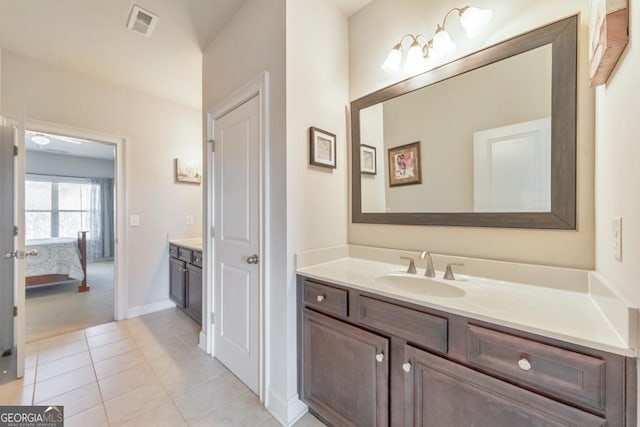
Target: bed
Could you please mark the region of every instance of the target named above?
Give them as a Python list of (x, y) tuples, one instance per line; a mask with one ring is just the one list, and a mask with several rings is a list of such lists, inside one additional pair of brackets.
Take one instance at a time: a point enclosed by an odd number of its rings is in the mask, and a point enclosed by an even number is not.
[(52, 285), (73, 280), (81, 281), (77, 292), (85, 292), (90, 290), (86, 278), (86, 231), (80, 231), (77, 238), (62, 238), (32, 239), (27, 241), (27, 250), (34, 249), (38, 250), (38, 256), (27, 257), (25, 270), (26, 282), (26, 287)]

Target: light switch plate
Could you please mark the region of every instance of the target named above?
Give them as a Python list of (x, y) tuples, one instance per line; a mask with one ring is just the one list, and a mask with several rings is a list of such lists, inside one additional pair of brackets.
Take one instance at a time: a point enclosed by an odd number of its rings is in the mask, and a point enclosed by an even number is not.
[(136, 227), (140, 225), (140, 219), (139, 215), (130, 215), (129, 218), (129, 225), (133, 227)]
[(614, 256), (617, 260), (622, 261), (622, 217), (614, 217), (612, 221), (612, 241), (613, 245), (612, 247)]
[(190, 214), (186, 216), (186, 225), (193, 225), (194, 223), (194, 216)]

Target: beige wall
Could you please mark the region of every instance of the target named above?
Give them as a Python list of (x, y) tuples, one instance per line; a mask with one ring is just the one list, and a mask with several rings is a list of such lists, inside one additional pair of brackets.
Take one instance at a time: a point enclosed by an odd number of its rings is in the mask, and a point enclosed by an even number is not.
[(386, 183), (388, 179), (385, 174), (386, 152), (384, 145), (384, 114), (383, 105), (385, 104), (380, 103), (362, 110), (360, 114), (360, 126), (361, 144), (372, 146), (376, 149), (376, 174), (356, 174), (361, 180), (361, 204), (363, 212), (382, 212), (386, 211)]
[(268, 234), (272, 237), (266, 251), (269, 290), (266, 296), (274, 308), (269, 314), (270, 352), (268, 356), (268, 369), (271, 373), (267, 383), (268, 403), (273, 412), (283, 412), (277, 408), (285, 407), (291, 392), (288, 388), (288, 365), (293, 364), (290, 352), (286, 351), (288, 334), (295, 324), (288, 324), (288, 311), (284, 309), (295, 295), (289, 286), (286, 232), (286, 137), (285, 116), (286, 112), (285, 63), (285, 2), (278, 0), (248, 0), (205, 50), (203, 60), (204, 113), (210, 112), (236, 90), (258, 77), (264, 71), (269, 71), (269, 121), (268, 172), (269, 188), (267, 198), (269, 213)]
[[(587, 22), (588, 2), (577, 0), (560, 2), (549, 0), (534, 2), (523, 0), (504, 2), (496, 0), (484, 0), (474, 5), (480, 7), (490, 7), (494, 12), (494, 19), (484, 39), (467, 41), (455, 17), (451, 21), (449, 31), (459, 47), (457, 57), (575, 13), (582, 12), (579, 28), (578, 115), (578, 230), (570, 231), (416, 226), (351, 224), (349, 230), (349, 243), (408, 249), (428, 249), (435, 252), (543, 264), (590, 268), (595, 266), (594, 193), (593, 90), (588, 87)], [(353, 100), (407, 77), (389, 75), (379, 69), (389, 50), (407, 32), (423, 32), (427, 29), (434, 29), (451, 5), (446, 1), (425, 2), (418, 0), (395, 1), (391, 0), (375, 0), (349, 19), (350, 39), (350, 60), (349, 67), (350, 99)]]
[[(630, 41), (607, 85), (598, 87), (596, 91), (596, 150), (597, 154), (596, 169), (596, 269), (636, 305), (640, 305), (640, 194), (637, 186), (640, 181), (640, 169), (637, 164), (640, 157), (640, 123), (637, 116), (640, 109), (640, 98), (638, 94), (638, 77), (640, 73), (640, 32), (637, 31), (640, 25), (640, 9), (637, 4), (631, 2), (630, 13)], [(616, 260), (612, 253), (613, 240), (612, 219), (615, 215), (623, 218), (622, 235), (622, 261)]]
[[(346, 18), (327, 0), (288, 0), (287, 5), (287, 201), (288, 282), (289, 286), (288, 312), (289, 338), (288, 357), (289, 363), (288, 390), (297, 390), (295, 333), (296, 315), (295, 300), (290, 298), (296, 294), (294, 254), (303, 250), (346, 244), (348, 219), (348, 162), (346, 132), (346, 107), (348, 100), (348, 31)], [(309, 165), (309, 134), (308, 130), (312, 125), (336, 134), (337, 167), (333, 170)]]
[[(126, 252), (128, 257), (127, 268), (128, 306), (131, 308), (168, 300), (168, 232), (198, 232), (201, 228), (201, 187), (174, 184), (173, 158), (200, 159), (201, 125), (200, 111), (125, 88), (112, 85), (89, 77), (65, 70), (4, 50), (2, 61), (2, 115), (17, 116), (26, 108), (28, 118), (91, 131), (126, 138), (126, 167), (127, 213), (140, 215), (140, 227), (127, 227)], [(194, 226), (185, 226), (185, 219), (188, 214), (194, 215)]]

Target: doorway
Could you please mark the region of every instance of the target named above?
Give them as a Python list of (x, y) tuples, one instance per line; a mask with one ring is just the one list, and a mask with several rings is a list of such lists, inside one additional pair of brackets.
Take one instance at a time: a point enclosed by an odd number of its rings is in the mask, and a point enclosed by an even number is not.
[(114, 144), (50, 133), (27, 130), (25, 137), (25, 228), (26, 248), (38, 251), (40, 255), (26, 259), (26, 300), (25, 337), (28, 342), (63, 334), (114, 320), (115, 260), (115, 216), (114, 181), (116, 174), (116, 148)]

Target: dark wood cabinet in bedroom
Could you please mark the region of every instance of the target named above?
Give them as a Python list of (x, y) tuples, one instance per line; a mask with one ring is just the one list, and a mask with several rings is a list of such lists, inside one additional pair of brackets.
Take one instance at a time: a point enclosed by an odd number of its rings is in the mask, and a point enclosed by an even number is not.
[(183, 311), (199, 324), (201, 324), (202, 318), (202, 252), (171, 244), (170, 247), (170, 258), (169, 262), (170, 276), (170, 299), (175, 302), (177, 307)]

